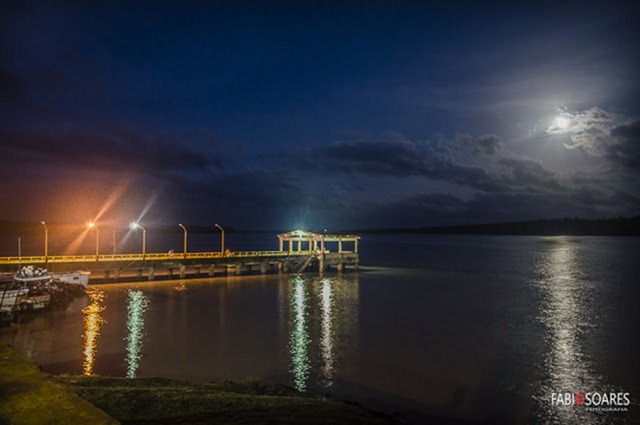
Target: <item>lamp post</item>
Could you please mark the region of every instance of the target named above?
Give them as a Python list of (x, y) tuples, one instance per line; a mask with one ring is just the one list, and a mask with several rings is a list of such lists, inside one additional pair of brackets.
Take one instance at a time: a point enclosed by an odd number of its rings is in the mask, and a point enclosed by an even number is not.
[(44, 248), (45, 266), (46, 266), (48, 262), (48, 228), (45, 222), (46, 221), (41, 221), (41, 223), (44, 227), (45, 231), (45, 239)]
[(99, 230), (95, 223), (94, 222), (90, 222), (89, 221), (88, 226), (91, 230), (91, 228), (95, 229), (96, 233), (96, 261), (98, 261), (99, 257)]
[(136, 222), (132, 222), (130, 225), (130, 229), (134, 230), (137, 228), (141, 228), (143, 232), (142, 245), (142, 252), (143, 258), (141, 259), (145, 260), (146, 256), (146, 229), (142, 226)]
[(221, 230), (221, 255), (225, 256), (224, 255), (224, 230), (220, 225), (216, 223), (215, 226), (216, 227)]
[(116, 229), (114, 226), (113, 231), (113, 254), (115, 257), (116, 253)]
[(179, 228), (180, 227), (183, 229), (184, 233), (183, 253), (183, 255), (186, 260), (187, 254), (187, 231), (186, 227), (182, 224), (179, 224)]

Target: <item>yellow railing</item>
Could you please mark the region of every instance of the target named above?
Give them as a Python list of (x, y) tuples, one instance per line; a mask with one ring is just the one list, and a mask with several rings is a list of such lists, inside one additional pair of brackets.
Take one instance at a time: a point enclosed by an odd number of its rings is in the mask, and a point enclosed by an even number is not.
[[(176, 261), (182, 259), (240, 258), (261, 257), (276, 257), (280, 256), (285, 257), (291, 255), (308, 255), (309, 251), (295, 251), (291, 252), (285, 251), (244, 251), (240, 252), (231, 252), (224, 255), (219, 252), (199, 252), (187, 253), (185, 258), (184, 253), (176, 252), (172, 254), (164, 253), (148, 253), (143, 256), (142, 254), (129, 254), (83, 255), (57, 256), (47, 256), (46, 261), (50, 263), (59, 263), (92, 262), (97, 261), (102, 262), (125, 261), (158, 260), (163, 260)], [(40, 264), (45, 263), (45, 256), (10, 256), (8, 257), (0, 257), (0, 264)]]

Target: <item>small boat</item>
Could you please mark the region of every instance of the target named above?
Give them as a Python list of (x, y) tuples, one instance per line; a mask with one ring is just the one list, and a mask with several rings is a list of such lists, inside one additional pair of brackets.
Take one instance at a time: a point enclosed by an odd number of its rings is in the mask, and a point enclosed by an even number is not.
[(74, 272), (57, 274), (52, 275), (53, 281), (58, 281), (65, 282), (72, 285), (82, 285), (85, 289), (88, 285), (90, 273), (91, 272), (83, 271)]
[(43, 293), (44, 294), (34, 295), (29, 294), (21, 300), (17, 307), (21, 311), (29, 311), (40, 310), (48, 307), (51, 302), (51, 295)]
[(12, 281), (0, 283), (0, 312), (3, 314), (11, 314), (28, 295), (29, 289), (23, 284), (16, 283), (12, 279)]
[(52, 277), (45, 268), (36, 268), (32, 266), (23, 267), (15, 274), (14, 279), (15, 281), (23, 283), (47, 283), (52, 281)]
[(14, 313), (42, 310), (50, 306), (62, 304), (83, 293), (88, 283), (89, 272), (79, 272), (55, 274), (50, 274), (46, 269), (27, 266), (20, 269), (14, 276), (10, 276), (0, 279), (0, 311), (3, 322), (11, 319)]
[(51, 283), (55, 281), (62, 282), (73, 285), (79, 285), (85, 288), (87, 287), (89, 280), (90, 272), (82, 271), (70, 272), (51, 274), (45, 268), (35, 268), (32, 266), (26, 266), (19, 270), (14, 277), (15, 281), (33, 284)]

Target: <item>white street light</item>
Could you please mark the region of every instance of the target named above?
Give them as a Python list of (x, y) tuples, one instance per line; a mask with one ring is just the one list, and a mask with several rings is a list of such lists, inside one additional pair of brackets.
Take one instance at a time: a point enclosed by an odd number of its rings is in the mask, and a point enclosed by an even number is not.
[(224, 247), (224, 241), (225, 239), (224, 234), (225, 236), (224, 230), (220, 225), (216, 223), (215, 226), (216, 227), (221, 230), (221, 253), (224, 257), (225, 248)]
[(184, 233), (183, 253), (183, 255), (186, 260), (187, 254), (187, 231), (186, 227), (182, 224), (179, 224), (179, 228), (180, 227), (183, 229)]
[(146, 229), (142, 226), (136, 222), (132, 222), (129, 227), (133, 230), (140, 228), (143, 230), (142, 249), (143, 260), (145, 260), (146, 256)]

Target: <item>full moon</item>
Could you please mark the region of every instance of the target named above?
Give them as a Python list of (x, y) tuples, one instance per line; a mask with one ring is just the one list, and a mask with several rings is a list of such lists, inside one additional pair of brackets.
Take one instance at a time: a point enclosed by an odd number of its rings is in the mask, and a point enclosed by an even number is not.
[(555, 128), (562, 129), (566, 129), (570, 124), (570, 120), (567, 118), (561, 116), (557, 116), (559, 117), (556, 117), (553, 124)]

